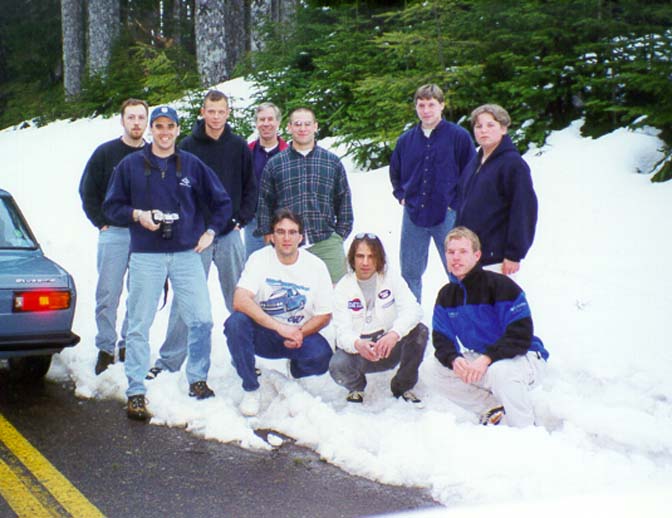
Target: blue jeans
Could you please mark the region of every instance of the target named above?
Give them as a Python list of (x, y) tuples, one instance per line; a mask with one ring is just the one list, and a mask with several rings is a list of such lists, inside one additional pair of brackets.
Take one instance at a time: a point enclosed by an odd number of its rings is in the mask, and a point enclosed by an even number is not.
[(295, 378), (324, 374), (328, 369), (330, 360), (333, 353), (326, 339), (320, 333), (315, 333), (304, 338), (302, 346), (296, 349), (291, 349), (284, 346), (284, 338), (274, 331), (259, 325), (246, 315), (240, 312), (234, 312), (225, 322), (224, 331), (234, 367), (242, 380), (242, 386), (245, 391), (253, 391), (259, 389), (259, 383), (255, 371), (255, 355), (271, 359), (290, 358), (290, 373)]
[(210, 365), (212, 318), (206, 278), (199, 255), (191, 250), (182, 252), (172, 253), (133, 253), (130, 260), (128, 310), (129, 320), (125, 369), (128, 380), (127, 397), (145, 393), (144, 379), (149, 368), (150, 355), (149, 342), (149, 331), (153, 322), (166, 278), (170, 280), (179, 312), (188, 329), (187, 338), (188, 359), (186, 371), (188, 382), (206, 381)]
[[(227, 309), (232, 313), (233, 303), (233, 294), (244, 264), (244, 249), (240, 231), (235, 229), (225, 235), (216, 237), (212, 245), (200, 254), (206, 278), (208, 277), (211, 263), (214, 262), (218, 270), (220, 285)], [(159, 357), (155, 364), (157, 368), (174, 372), (180, 369), (187, 355), (187, 327), (180, 315), (177, 302), (173, 299), (167, 328), (166, 337), (160, 348)]]
[[(130, 234), (128, 228), (110, 226), (107, 230), (99, 232), (97, 255), (97, 265), (98, 279), (96, 289), (96, 300), (95, 317), (97, 329), (95, 344), (98, 349), (114, 356), (117, 337), (116, 327), (118, 306), (123, 287), (124, 276), (128, 268), (129, 258)], [(128, 313), (126, 312), (122, 325), (118, 347), (122, 350), (125, 346), (125, 340), (128, 323)]]
[(400, 261), (402, 275), (419, 304), (421, 302), (422, 288), (422, 277), (427, 267), (430, 239), (433, 239), (446, 273), (447, 267), (444, 249), (444, 241), (446, 236), (455, 224), (456, 214), (452, 209), (448, 209), (444, 221), (437, 225), (430, 227), (421, 227), (414, 224), (411, 220), (406, 208), (404, 207), (400, 245)]
[(266, 245), (263, 236), (257, 237), (253, 235), (254, 232), (257, 228), (257, 222), (255, 216), (244, 228), (245, 238), (246, 259), (254, 252), (262, 248)]

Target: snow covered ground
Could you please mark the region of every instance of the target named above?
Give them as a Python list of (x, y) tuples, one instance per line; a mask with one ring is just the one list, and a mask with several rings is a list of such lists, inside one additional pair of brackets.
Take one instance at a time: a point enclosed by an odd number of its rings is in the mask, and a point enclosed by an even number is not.
[[(257, 418), (243, 418), (236, 408), (243, 394), (221, 331), (227, 315), (215, 275), (209, 278), (214, 319), (212, 367), (209, 381), (218, 397), (199, 403), (188, 397), (185, 373), (165, 374), (147, 385), (152, 424), (185, 427), (190, 433), (251, 448), (272, 448), (253, 433), (255, 428), (271, 428), (318, 452), (326, 460), (350, 472), (383, 482), (428, 488), (436, 499), (448, 506), (477, 504), (509, 506), (546, 500), (546, 510), (562, 502), (579, 502), (576, 508), (600, 516), (603, 502), (618, 496), (647, 509), (647, 516), (669, 516), (661, 495), (672, 490), (672, 323), (672, 273), (668, 265), (671, 254), (672, 183), (653, 184), (636, 170), (647, 170), (660, 156), (661, 143), (652, 132), (617, 131), (595, 140), (580, 137), (580, 121), (551, 135), (544, 147), (527, 153), (541, 207), (536, 240), (517, 280), (528, 293), (537, 332), (551, 353), (547, 381), (534, 395), (540, 427), (520, 430), (475, 425), (473, 418), (450, 402), (433, 373), (433, 349), (430, 344), (417, 389), (426, 404), (419, 410), (392, 398), (388, 388), (391, 372), (370, 376), (364, 405), (346, 405), (344, 392), (327, 375), (298, 381), (287, 378), (285, 362), (262, 360), (262, 411)], [(42, 128), (0, 131), (0, 154), (3, 158), (0, 186), (13, 193), (47, 254), (68, 269), (77, 281), (79, 297), (74, 329), (82, 338), (80, 345), (57, 356), (49, 375), (53, 379), (73, 378), (78, 397), (119, 399), (119, 419), (127, 419), (122, 408), (126, 381), (121, 363), (97, 377), (92, 373), (96, 355), (94, 311), (96, 232), (82, 213), (77, 187), (85, 162), (97, 145), (120, 134), (119, 118), (59, 121)], [(355, 232), (366, 231), (381, 235), (393, 268), (397, 268), (401, 211), (391, 194), (386, 168), (359, 172), (346, 157), (355, 210)], [(437, 254), (432, 250), (425, 280), (425, 322), (431, 324), (432, 298), (445, 280)], [(151, 343), (154, 358), (165, 333), (168, 310), (159, 311), (152, 330)], [(236, 80), (221, 87), (246, 103), (247, 84)], [(617, 516), (630, 515), (626, 507), (615, 507)]]

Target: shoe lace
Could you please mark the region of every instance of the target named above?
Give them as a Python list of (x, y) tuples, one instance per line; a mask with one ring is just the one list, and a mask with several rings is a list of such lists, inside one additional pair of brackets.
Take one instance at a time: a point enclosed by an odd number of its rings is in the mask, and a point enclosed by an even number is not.
[(135, 396), (130, 398), (130, 405), (133, 410), (137, 410), (142, 409), (145, 407), (145, 400), (144, 396)]

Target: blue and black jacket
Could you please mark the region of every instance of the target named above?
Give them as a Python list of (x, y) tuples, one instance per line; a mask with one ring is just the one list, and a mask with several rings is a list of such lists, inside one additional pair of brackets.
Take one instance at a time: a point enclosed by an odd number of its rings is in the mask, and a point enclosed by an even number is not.
[(529, 351), (535, 351), (546, 361), (549, 355), (540, 339), (533, 335), (533, 325), (530, 309), (524, 293), (516, 283), (506, 276), (485, 270), (478, 264), (460, 281), (450, 274), (450, 282), (441, 289), (437, 297), (433, 315), (433, 342), (436, 357), (443, 365), (452, 369), (452, 364), (455, 358), (462, 355), (458, 340), (466, 348), (488, 356), (493, 362), (525, 354)]

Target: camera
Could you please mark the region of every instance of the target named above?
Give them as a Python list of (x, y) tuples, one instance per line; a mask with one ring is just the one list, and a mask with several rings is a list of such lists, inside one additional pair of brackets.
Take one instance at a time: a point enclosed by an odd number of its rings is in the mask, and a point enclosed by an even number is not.
[(154, 222), (160, 225), (161, 237), (164, 239), (172, 239), (173, 235), (173, 224), (179, 220), (179, 214), (175, 213), (165, 213), (159, 210), (152, 210), (152, 218)]

